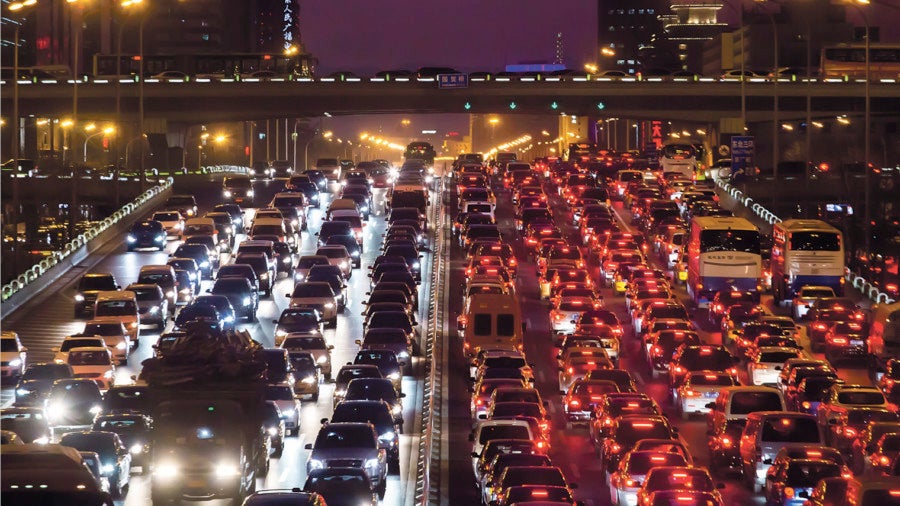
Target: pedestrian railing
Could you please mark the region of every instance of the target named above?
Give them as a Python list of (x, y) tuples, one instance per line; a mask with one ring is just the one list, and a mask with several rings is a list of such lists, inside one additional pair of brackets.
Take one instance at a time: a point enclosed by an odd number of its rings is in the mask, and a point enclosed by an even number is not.
[(47, 271), (68, 257), (112, 226), (126, 219), (131, 218), (134, 212), (151, 199), (172, 186), (173, 180), (169, 178), (159, 184), (145, 191), (132, 201), (126, 204), (111, 215), (99, 222), (93, 227), (80, 234), (64, 245), (62, 249), (53, 253), (32, 266), (14, 279), (0, 288), (0, 301), (4, 302), (28, 285), (38, 282)]

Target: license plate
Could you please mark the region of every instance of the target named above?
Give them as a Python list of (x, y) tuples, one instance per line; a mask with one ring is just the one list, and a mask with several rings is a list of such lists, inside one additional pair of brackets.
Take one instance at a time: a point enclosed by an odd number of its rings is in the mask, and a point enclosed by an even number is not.
[(703, 395), (704, 398), (715, 398), (718, 396), (718, 392), (710, 391), (708, 392), (704, 392)]
[(678, 274), (678, 276), (679, 280), (684, 281), (687, 279), (687, 272), (685, 271), (680, 271)]
[(850, 343), (851, 346), (863, 346), (864, 342), (863, 340), (851, 340)]
[(205, 487), (206, 483), (206, 481), (202, 479), (189, 479), (186, 484), (188, 488), (200, 488)]

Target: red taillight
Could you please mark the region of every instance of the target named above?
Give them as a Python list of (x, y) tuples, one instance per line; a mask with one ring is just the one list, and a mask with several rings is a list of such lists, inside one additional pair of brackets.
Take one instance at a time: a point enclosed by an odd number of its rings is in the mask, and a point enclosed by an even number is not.
[(733, 442), (730, 437), (726, 436), (721, 436), (720, 439), (720, 443), (721, 443), (723, 447), (729, 448), (732, 446)]
[(843, 433), (844, 431), (844, 436), (847, 438), (855, 438), (857, 435), (857, 430), (851, 427), (845, 427)]
[(691, 389), (687, 389), (683, 391), (683, 395), (686, 397), (699, 397), (699, 392), (697, 392)]
[(484, 401), (480, 398), (476, 400), (476, 406), (480, 406), (484, 404)]

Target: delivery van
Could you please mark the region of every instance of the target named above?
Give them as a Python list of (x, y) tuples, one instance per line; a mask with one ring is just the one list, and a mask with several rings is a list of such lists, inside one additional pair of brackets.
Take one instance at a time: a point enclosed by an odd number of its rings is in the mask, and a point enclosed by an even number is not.
[(522, 317), (518, 297), (513, 294), (474, 294), (468, 298), (467, 303), (457, 321), (459, 335), (462, 340), (464, 351), (467, 356), (475, 356), (480, 349), (487, 348), (508, 349), (523, 351), (523, 339), (525, 327)]

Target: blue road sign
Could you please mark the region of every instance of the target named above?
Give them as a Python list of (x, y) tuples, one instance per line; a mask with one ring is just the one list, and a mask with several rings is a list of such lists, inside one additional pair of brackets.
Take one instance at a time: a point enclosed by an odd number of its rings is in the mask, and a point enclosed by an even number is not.
[(732, 174), (742, 171), (745, 174), (749, 175), (754, 171), (755, 139), (753, 136), (731, 136)]
[(438, 80), (439, 88), (446, 88), (450, 89), (455, 88), (467, 88), (468, 84), (468, 78), (467, 74), (457, 73), (455, 74), (438, 74)]

